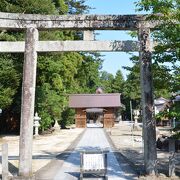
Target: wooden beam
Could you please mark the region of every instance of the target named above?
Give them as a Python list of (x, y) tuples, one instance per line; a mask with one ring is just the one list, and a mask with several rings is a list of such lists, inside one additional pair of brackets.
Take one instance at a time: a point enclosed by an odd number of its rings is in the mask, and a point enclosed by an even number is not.
[[(139, 27), (139, 22), (144, 21), (146, 21), (146, 18), (150, 15), (62, 15), (58, 16), (52, 15), (46, 15), (28, 14), (6, 13), (0, 12), (0, 29), (25, 29), (31, 27), (33, 27), (39, 29), (62, 29), (83, 30), (137, 30)], [(157, 26), (157, 21), (155, 22), (156, 21), (152, 22), (149, 22), (149, 28), (154, 28), (156, 24)]]
[[(103, 51), (107, 52), (111, 51), (115, 51), (132, 52), (139, 51), (139, 42), (133, 41), (38, 41), (37, 44), (37, 52), (65, 52), (76, 51), (91, 52), (89, 51), (99, 52)], [(21, 53), (25, 51), (25, 42), (20, 42), (16, 41), (18, 42), (0, 42), (0, 52), (9, 52), (14, 53), (21, 52)]]

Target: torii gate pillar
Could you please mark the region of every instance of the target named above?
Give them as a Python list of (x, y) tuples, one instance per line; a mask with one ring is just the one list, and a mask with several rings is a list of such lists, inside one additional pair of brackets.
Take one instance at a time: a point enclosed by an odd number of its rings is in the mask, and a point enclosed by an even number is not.
[(20, 132), (19, 153), (19, 176), (25, 177), (29, 177), (32, 176), (32, 151), (33, 129), (34, 107), (35, 95), (36, 73), (37, 61), (37, 57), (36, 44), (38, 40), (38, 30), (34, 28), (28, 28), (26, 32), (25, 49), (24, 60), (23, 75), (22, 92), (21, 113), (21, 125)]
[(152, 64), (151, 57), (151, 53), (150, 34), (150, 29), (147, 22), (141, 22), (141, 24), (138, 32), (140, 44), (140, 50), (139, 54), (140, 58), (141, 80), (142, 107), (143, 125), (143, 129), (144, 149), (144, 160), (145, 170), (147, 174), (151, 174), (153, 175), (157, 173), (157, 162), (156, 141), (156, 125), (155, 120), (153, 116), (153, 92), (151, 64)]

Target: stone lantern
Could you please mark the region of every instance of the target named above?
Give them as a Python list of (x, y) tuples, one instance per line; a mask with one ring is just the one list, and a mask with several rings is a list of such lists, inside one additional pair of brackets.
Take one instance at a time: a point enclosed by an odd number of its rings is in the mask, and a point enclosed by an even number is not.
[(138, 120), (140, 113), (141, 112), (137, 109), (135, 109), (134, 111), (133, 109), (134, 120), (133, 129), (135, 130), (139, 130)]
[(139, 122), (137, 121), (139, 117), (140, 113), (138, 109), (135, 109), (133, 112), (135, 123), (136, 124)]
[(35, 136), (39, 135), (38, 130), (38, 129), (40, 125), (39, 121), (42, 119), (39, 117), (37, 112), (36, 111), (34, 118), (34, 122), (35, 132)]

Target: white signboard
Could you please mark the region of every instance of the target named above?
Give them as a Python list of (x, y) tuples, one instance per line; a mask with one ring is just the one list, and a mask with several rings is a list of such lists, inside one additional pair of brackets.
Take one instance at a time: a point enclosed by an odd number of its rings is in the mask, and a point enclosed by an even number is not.
[(83, 154), (83, 169), (86, 170), (100, 170), (105, 169), (104, 164), (104, 155), (102, 154)]

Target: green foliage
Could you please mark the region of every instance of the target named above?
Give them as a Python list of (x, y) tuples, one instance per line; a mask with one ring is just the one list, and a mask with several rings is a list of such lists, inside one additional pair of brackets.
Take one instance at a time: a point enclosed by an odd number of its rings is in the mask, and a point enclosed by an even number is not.
[[(92, 54), (71, 52), (72, 53), (39, 53), (38, 56), (37, 77), (36, 88), (36, 96), (35, 109), (41, 118), (41, 129), (44, 130), (52, 126), (55, 119), (59, 121), (64, 126), (72, 122), (72, 110), (67, 109), (68, 101), (68, 93), (89, 92), (94, 92), (99, 83), (99, 71), (102, 62), (99, 55), (96, 53)], [(8, 112), (15, 111), (20, 114), (21, 89), (22, 75), (22, 70), (23, 54), (7, 54), (5, 55), (0, 55), (0, 80), (1, 78), (0, 87), (0, 108), (7, 109)], [(54, 15), (63, 14), (77, 14), (87, 12), (88, 6), (84, 5), (84, 0), (75, 1), (77, 0), (43, 0), (43, 4), (41, 0), (2, 0), (0, 4), (0, 11), (5, 12), (27, 13), (34, 14), (56, 14)], [(69, 40), (80, 39), (82, 35), (78, 32), (68, 30), (64, 31), (54, 30), (56, 31), (40, 31), (39, 40)], [(0, 41), (11, 41), (24, 40), (25, 36), (25, 32), (3, 31), (0, 34)]]
[[(60, 119), (61, 115), (63, 111), (63, 107), (67, 105), (67, 97), (65, 93), (70, 92), (73, 87), (75, 83), (74, 77), (77, 73), (77, 67), (81, 64), (82, 58), (80, 54), (76, 53), (61, 53), (63, 54), (59, 54), (47, 55), (49, 54), (39, 56), (38, 61), (37, 86), (36, 95), (37, 93), (36, 104), (36, 108), (40, 114), (46, 112), (46, 117), (44, 117), (43, 121), (47, 121), (47, 127), (44, 129), (48, 128), (55, 119)], [(44, 123), (40, 125), (44, 126)]]
[(53, 0), (53, 1), (55, 4), (57, 11), (58, 9), (58, 14), (66, 14), (67, 13), (69, 8), (68, 7), (68, 6), (65, 2), (64, 0)]
[[(137, 6), (139, 11), (151, 11), (153, 13), (159, 13), (161, 12), (163, 14), (168, 15), (172, 14), (170, 13), (171, 9), (173, 13), (174, 10), (176, 9), (174, 9), (179, 2), (179, 0), (141, 0), (135, 5)], [(164, 7), (162, 8), (158, 8), (158, 6), (160, 7)]]
[(180, 23), (179, 25), (180, 19), (180, 4), (179, 0), (151, 0), (153, 1), (147, 0), (141, 0), (135, 5), (139, 8), (140, 12), (141, 10), (150, 11), (155, 14), (157, 14), (161, 13), (161, 15), (157, 16), (152, 15), (151, 17), (150, 15), (150, 19), (154, 20), (161, 20), (161, 23), (158, 28), (159, 30), (154, 31), (152, 35), (154, 39), (158, 44), (155, 48), (155, 52), (153, 56), (154, 60), (160, 62), (176, 62), (180, 60)]
[(116, 73), (116, 74), (113, 81), (112, 86), (113, 91), (111, 92), (116, 93), (122, 93), (123, 92), (124, 84), (125, 83), (124, 78), (121, 71), (119, 69)]
[[(131, 60), (134, 64), (133, 67), (129, 67), (125, 66), (124, 68), (129, 71), (129, 75), (128, 73), (127, 78), (124, 84), (123, 93), (123, 101), (126, 106), (127, 112), (126, 111), (127, 115), (129, 111), (129, 101), (132, 100), (133, 104), (133, 108), (140, 108), (141, 100), (141, 95), (140, 76), (140, 72), (139, 57), (135, 56), (132, 56)], [(157, 62), (152, 64), (153, 84), (154, 96), (155, 98), (162, 97), (169, 98), (173, 88), (173, 77), (171, 73), (170, 68), (164, 65), (158, 64)]]
[[(179, 19), (179, 0), (141, 0), (136, 3), (137, 11), (146, 11), (157, 14), (159, 13), (163, 14), (158, 16), (149, 15), (149, 20), (161, 20), (161, 25), (157, 28), (159, 29), (152, 32), (152, 38), (159, 44), (155, 48), (152, 56), (153, 60), (152, 66), (154, 94), (154, 98), (162, 97), (169, 98), (172, 91), (178, 90), (179, 84), (179, 69), (177, 63), (179, 60), (179, 50), (180, 46), (179, 41), (180, 35), (179, 37), (180, 32)], [(130, 68), (131, 67), (123, 67), (129, 71), (124, 87), (124, 93), (125, 99), (132, 99), (132, 100), (140, 103), (141, 94), (140, 79), (140, 72), (139, 57), (132, 56), (131, 60), (134, 64), (134, 66)], [(137, 32), (132, 32), (129, 34), (133, 37), (137, 37)], [(168, 62), (174, 65), (170, 67), (163, 64), (164, 62)]]
[(95, 53), (93, 54), (82, 54), (83, 60), (81, 65), (78, 69), (78, 73), (76, 76), (76, 80), (79, 85), (79, 87), (77, 90), (77, 92), (89, 93), (94, 93), (96, 89), (100, 82), (99, 79), (99, 70), (101, 69), (102, 65), (102, 61), (100, 58), (99, 54)]
[(41, 119), (40, 124), (40, 129), (42, 132), (47, 129), (51, 127), (52, 122), (52, 118), (49, 114), (49, 113), (45, 111), (41, 111), (39, 115), (40, 115)]
[(178, 101), (179, 102), (174, 102), (170, 109), (169, 113), (169, 117), (172, 118), (176, 118), (177, 121), (180, 121), (180, 102)]
[(0, 107), (3, 108), (10, 106), (13, 101), (13, 99), (12, 99), (15, 94), (18, 87), (20, 83), (20, 78), (18, 73), (14, 66), (12, 56), (10, 55), (4, 54), (0, 56)]
[(161, 65), (157, 63), (153, 63), (152, 65), (153, 81), (154, 91), (154, 95), (156, 98), (160, 97), (169, 98), (172, 91), (173, 84), (172, 81), (173, 80), (170, 68), (164, 65)]
[[(135, 56), (131, 59), (134, 63), (134, 67), (125, 67), (129, 72), (126, 82), (123, 77), (121, 71), (117, 71), (115, 77), (111, 74), (104, 71), (100, 72), (102, 65), (101, 56), (97, 53), (80, 53), (72, 52), (70, 53), (38, 53), (37, 79), (36, 98), (35, 110), (41, 118), (41, 129), (44, 130), (51, 127), (55, 119), (59, 121), (62, 127), (68, 125), (74, 121), (73, 119), (74, 112), (67, 108), (68, 104), (68, 94), (73, 93), (94, 93), (97, 86), (102, 86), (106, 93), (111, 93), (115, 92), (123, 94), (123, 100), (127, 107), (131, 98), (134, 102), (134, 106), (140, 105), (140, 80), (139, 59)], [(175, 62), (179, 61), (179, 55), (180, 51), (179, 46), (179, 36), (180, 28), (178, 24), (173, 22), (179, 21), (179, 0), (155, 0), (151, 1), (147, 0), (142, 0), (136, 5), (142, 10), (149, 10), (155, 13), (163, 13), (160, 19), (164, 21), (163, 26), (160, 26), (160, 30), (154, 31), (152, 35), (155, 40), (159, 43), (153, 56), (154, 62), (152, 67), (154, 78), (154, 91), (156, 97), (162, 96), (169, 97), (170, 92), (178, 90), (180, 85), (179, 67)], [(20, 112), (21, 84), (22, 80), (22, 70), (23, 54), (2, 54), (0, 57), (0, 108), (4, 108), (13, 111)], [(43, 4), (41, 0), (2, 0), (0, 4), (0, 11), (5, 12), (10, 12), (44, 14), (80, 14), (88, 11), (89, 7), (84, 4), (84, 0), (43, 0)], [(62, 31), (57, 30), (53, 31), (40, 31), (40, 40), (71, 40), (80, 39), (82, 35), (78, 32), (72, 31)], [(24, 40), (25, 33), (10, 31), (0, 31), (0, 41), (11, 41)], [(161, 64), (163, 62), (173, 62), (173, 72), (170, 72), (170, 68)], [(171, 50), (167, 54), (166, 49)], [(137, 35), (134, 31), (133, 36)], [(175, 108), (173, 111), (178, 112)], [(159, 8), (161, 6), (165, 8)]]
[(124, 96), (129, 99), (136, 100), (140, 100), (141, 96), (140, 78), (140, 70), (139, 61), (139, 57), (135, 56), (131, 56), (133, 57), (131, 59), (134, 64), (134, 66), (133, 67), (129, 67), (125, 66), (123, 68), (129, 71), (129, 74), (127, 75), (127, 79), (124, 86)]
[[(180, 89), (180, 72), (178, 64), (180, 60), (180, 4), (180, 0), (139, 0), (136, 5), (139, 11), (143, 10), (146, 11), (150, 11), (157, 16), (152, 15), (148, 18), (151, 20), (159, 20), (162, 22), (158, 26), (158, 30), (154, 30), (152, 34), (153, 39), (158, 43), (153, 54), (153, 59), (155, 62), (153, 65), (154, 84), (156, 96), (160, 96), (169, 97), (171, 92), (175, 92)], [(169, 112), (163, 112), (158, 115), (159, 117), (166, 116), (170, 118), (176, 118), (179, 122), (180, 118), (180, 113), (179, 115), (180, 110), (179, 103), (175, 103), (170, 109)], [(168, 62), (172, 64), (171, 69), (161, 64), (165, 62)], [(179, 136), (178, 132), (175, 136)]]
[(105, 93), (112, 93), (113, 89), (112, 85), (113, 87), (113, 83), (114, 77), (112, 74), (105, 71), (102, 71), (100, 76), (100, 80), (101, 84), (100, 85), (103, 89)]
[(57, 13), (56, 9), (54, 5), (51, 0), (43, 0), (43, 2), (42, 4), (42, 0), (15, 0), (17, 1), (11, 0), (1, 0), (0, 6), (0, 10), (3, 12), (19, 13), (20, 12), (26, 14), (30, 13), (33, 14), (53, 14)]
[(74, 123), (75, 111), (75, 110), (68, 108), (66, 108), (62, 113), (61, 119), (60, 122), (61, 128), (67, 128), (65, 127)]
[(169, 119), (170, 118), (169, 114), (170, 113), (166, 110), (163, 111), (158, 113), (155, 117), (157, 121), (160, 121), (165, 119)]
[(85, 0), (65, 0), (65, 3), (68, 4), (69, 9), (68, 13), (71, 14), (78, 14), (87, 13), (90, 8), (90, 7), (84, 4), (85, 2)]
[[(178, 102), (173, 102), (173, 101), (172, 99), (173, 104), (172, 102), (171, 106), (168, 111), (166, 110), (163, 111), (158, 113), (156, 116), (156, 120), (161, 120), (168, 119), (172, 120), (175, 119), (177, 125), (174, 127), (173, 131), (177, 133), (173, 136), (178, 139), (180, 138), (180, 104), (179, 100)], [(174, 99), (174, 97), (171, 98)]]
[(174, 71), (172, 75), (172, 85), (173, 83), (172, 90), (173, 92), (177, 92), (180, 88), (180, 66), (178, 65), (177, 65), (173, 67)]

